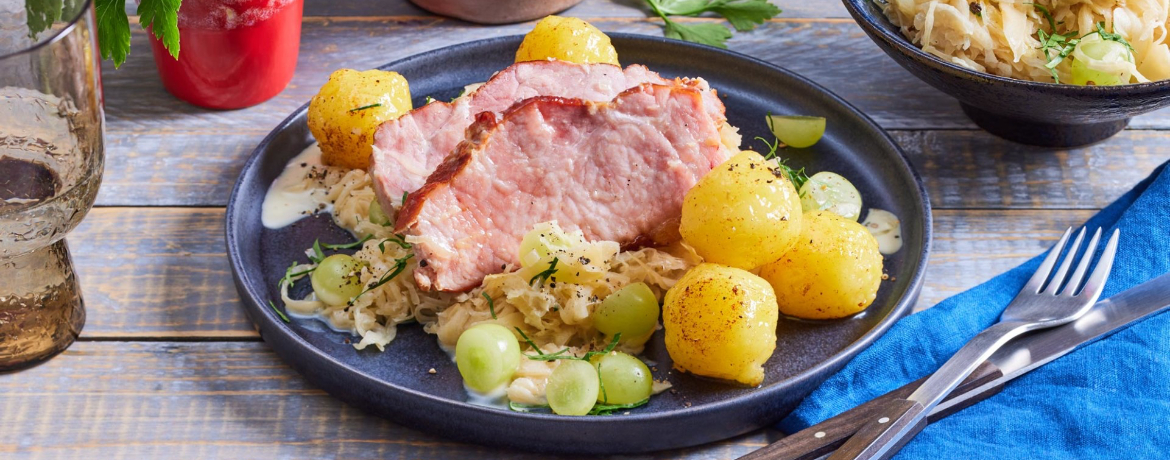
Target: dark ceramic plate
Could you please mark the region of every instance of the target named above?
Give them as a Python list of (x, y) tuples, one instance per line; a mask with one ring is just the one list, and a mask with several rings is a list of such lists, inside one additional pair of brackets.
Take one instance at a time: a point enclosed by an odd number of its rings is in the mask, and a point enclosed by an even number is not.
[[(282, 358), (314, 384), (353, 405), (405, 425), (454, 439), (528, 450), (582, 453), (629, 453), (696, 445), (735, 436), (776, 422), (830, 374), (875, 339), (910, 309), (920, 288), (930, 242), (931, 226), (929, 202), (916, 174), (898, 147), (871, 120), (826, 90), (790, 72), (749, 57), (709, 47), (636, 35), (613, 34), (612, 39), (624, 63), (641, 63), (668, 76), (701, 76), (724, 97), (730, 122), (741, 128), (747, 147), (764, 148), (753, 136), (768, 136), (764, 119), (766, 113), (816, 115), (829, 119), (825, 137), (811, 149), (783, 151), (793, 164), (815, 171), (832, 170), (852, 179), (870, 206), (890, 210), (901, 217), (905, 247), (884, 262), (890, 277), (866, 312), (846, 320), (826, 322), (780, 320), (776, 352), (766, 364), (766, 380), (760, 388), (740, 388), (670, 372), (671, 361), (657, 333), (646, 349), (646, 358), (657, 362), (656, 378), (669, 378), (676, 390), (655, 396), (647, 406), (630, 411), (629, 415), (573, 417), (513, 412), (469, 404), (455, 365), (419, 325), (404, 325), (384, 353), (354, 350), (347, 334), (332, 332), (313, 319), (282, 323), (267, 303), (280, 303), (276, 283), (292, 260), (306, 261), (303, 251), (319, 237), (325, 242), (352, 241), (352, 236), (332, 224), (328, 216), (315, 216), (278, 230), (264, 229), (259, 218), (265, 192), (289, 159), (311, 143), (304, 106), (287, 118), (258, 146), (240, 176), (228, 206), (226, 228), (229, 254), (236, 282), (249, 315), (262, 336)], [(381, 68), (402, 73), (410, 82), (417, 107), (427, 95), (446, 100), (458, 94), (464, 85), (482, 80), (511, 64), (521, 37), (505, 37), (452, 46), (407, 58)]]

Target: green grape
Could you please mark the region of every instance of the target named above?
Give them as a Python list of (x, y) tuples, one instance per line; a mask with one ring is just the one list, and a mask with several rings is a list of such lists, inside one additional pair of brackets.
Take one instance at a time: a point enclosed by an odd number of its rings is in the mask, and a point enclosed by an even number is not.
[(604, 404), (633, 404), (650, 397), (652, 390), (653, 379), (649, 368), (638, 358), (622, 352), (613, 352), (592, 358), (600, 376), (601, 384), (601, 392), (598, 396), (597, 402)]
[(658, 301), (648, 285), (642, 282), (630, 284), (607, 296), (596, 308), (593, 314), (594, 324), (598, 331), (611, 336), (621, 333), (625, 338), (634, 338), (643, 336), (655, 328), (657, 324), (659, 315), (659, 306)]
[(363, 291), (363, 285), (358, 274), (360, 266), (356, 260), (349, 255), (341, 254), (334, 254), (322, 260), (310, 276), (312, 287), (318, 298), (326, 304), (335, 306), (345, 304)]
[(1072, 54), (1073, 59), (1071, 69), (1073, 84), (1080, 85), (1097, 85), (1104, 86), (1125, 84), (1129, 82), (1132, 66), (1128, 49), (1119, 42), (1101, 39), (1098, 35), (1084, 37)]
[(456, 364), (466, 385), (473, 390), (484, 393), (489, 393), (508, 383), (519, 366), (521, 357), (519, 344), (514, 334), (503, 326), (491, 322), (474, 326), (466, 330), (459, 336), (456, 346)]
[(380, 205), (379, 201), (376, 199), (371, 202), (369, 209), (369, 221), (377, 225), (387, 226), (391, 223), (389, 216), (385, 213)]
[(579, 360), (561, 360), (548, 378), (546, 388), (546, 397), (549, 405), (553, 412), (560, 415), (586, 415), (593, 407), (598, 397), (600, 384), (597, 370), (589, 363)]
[(817, 143), (825, 133), (826, 119), (822, 117), (802, 116), (788, 116), (768, 115), (769, 126), (772, 132), (782, 143), (795, 148), (807, 148)]
[(817, 173), (810, 177), (802, 186), (799, 191), (803, 211), (813, 211), (826, 210), (848, 219), (856, 221), (859, 217), (862, 206), (861, 195), (849, 180), (835, 173), (825, 171)]

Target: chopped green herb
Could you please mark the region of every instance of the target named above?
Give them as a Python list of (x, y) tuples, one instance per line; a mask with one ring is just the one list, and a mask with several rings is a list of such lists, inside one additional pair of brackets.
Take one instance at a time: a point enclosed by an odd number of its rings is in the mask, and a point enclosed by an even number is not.
[(349, 110), (350, 113), (368, 109), (382, 106), (381, 102), (368, 105), (359, 107), (352, 109)]
[(1120, 43), (1126, 47), (1129, 52), (1128, 59), (1131, 63), (1133, 59), (1134, 48), (1118, 33), (1109, 33), (1104, 30), (1104, 21), (1096, 23), (1096, 31), (1085, 35), (1087, 36), (1093, 33), (1096, 33), (1100, 35), (1102, 39)]
[(383, 285), (393, 279), (405, 270), (408, 261), (413, 258), (414, 254), (408, 254), (407, 256), (397, 259), (393, 268), (382, 275), (376, 282), (369, 285), (356, 296), (349, 300), (348, 304), (353, 305), (354, 301), (366, 293)]
[(494, 300), (485, 292), (481, 292), (482, 295), (486, 300), (488, 304), (490, 313), (493, 319), (497, 319), (497, 317), (494, 306)]
[(281, 278), (278, 283), (278, 287), (286, 283), (291, 287), (294, 281), (292, 280), (295, 278), (312, 273), (317, 267), (310, 268), (300, 272), (292, 272), (293, 268), (299, 265), (294, 261), (286, 270), (285, 276)]
[(629, 404), (608, 405), (602, 404), (596, 404), (588, 414), (589, 415), (611, 415), (618, 411), (640, 407), (647, 404), (649, 402), (649, 398), (647, 398), (637, 402)]
[(424, 105), (429, 104), (436, 101), (436, 99), (428, 95), (429, 96), (426, 96), (424, 101)]
[(539, 355), (544, 356), (545, 354), (519, 327), (513, 327), (520, 335), (528, 345), (536, 351)]
[(529, 283), (530, 285), (534, 284), (538, 280), (540, 280), (542, 284), (548, 280), (551, 276), (555, 274), (557, 270), (556, 266), (559, 260), (555, 256), (550, 263), (549, 268), (537, 274), (530, 279)]
[(367, 235), (367, 236), (357, 241), (349, 243), (339, 244), (322, 244), (321, 246), (327, 249), (333, 250), (348, 249), (359, 247), (369, 240), (373, 238), (373, 235)]
[(310, 255), (309, 258), (313, 263), (318, 264), (325, 258), (325, 256), (321, 247), (319, 240), (315, 240), (312, 249), (314, 255)]
[(273, 311), (281, 318), (284, 323), (290, 323), (290, 319), (280, 310), (279, 310), (271, 300), (269, 300), (269, 304)]

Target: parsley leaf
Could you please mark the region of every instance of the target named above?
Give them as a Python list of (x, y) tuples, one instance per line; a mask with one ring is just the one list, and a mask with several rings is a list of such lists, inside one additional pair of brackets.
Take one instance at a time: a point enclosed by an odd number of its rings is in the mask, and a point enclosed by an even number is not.
[(779, 8), (765, 0), (646, 0), (653, 12), (665, 21), (664, 34), (667, 38), (677, 39), (719, 47), (726, 48), (725, 41), (732, 37), (732, 32), (721, 24), (709, 23), (686, 24), (673, 21), (668, 16), (698, 16), (709, 12), (724, 17), (738, 31), (749, 31), (782, 12)]
[(750, 31), (767, 20), (781, 13), (781, 9), (766, 1), (737, 1), (735, 2), (727, 2), (719, 6), (713, 6), (711, 10), (727, 19), (737, 31), (742, 32)]
[(162, 42), (173, 58), (177, 59), (180, 51), (179, 38), (179, 32), (177, 22), (177, 15), (180, 5), (180, 0), (140, 0), (137, 10), (141, 26), (145, 29), (153, 31), (154, 36)]
[(125, 13), (125, 0), (96, 0), (96, 19), (99, 38), (99, 45), (102, 58), (113, 60), (115, 68), (119, 67), (125, 60), (130, 48), (131, 35), (128, 18)]
[(664, 37), (713, 46), (726, 49), (727, 47), (725, 42), (732, 37), (732, 32), (723, 25), (711, 23), (681, 24), (673, 21), (667, 20), (664, 30)]
[[(96, 19), (101, 57), (112, 60), (116, 69), (124, 62), (130, 50), (131, 34), (129, 22), (125, 8), (125, 0), (95, 0)], [(177, 16), (182, 0), (141, 0), (138, 5), (137, 12), (140, 24), (144, 29), (151, 30), (173, 57), (177, 59), (179, 52), (179, 34), (177, 22)], [(68, 14), (70, 4), (82, 2), (75, 0), (63, 0), (66, 5), (66, 14)]]
[(537, 274), (530, 279), (529, 283), (530, 285), (534, 284), (538, 280), (540, 280), (542, 284), (547, 281), (550, 277), (556, 273), (558, 269), (556, 267), (559, 261), (558, 257), (554, 257), (550, 263), (549, 268)]

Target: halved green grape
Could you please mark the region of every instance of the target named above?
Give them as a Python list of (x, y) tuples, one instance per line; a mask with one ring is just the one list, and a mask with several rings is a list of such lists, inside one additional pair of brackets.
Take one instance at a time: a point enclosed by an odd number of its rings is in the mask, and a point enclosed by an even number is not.
[(369, 221), (377, 225), (387, 226), (391, 223), (388, 215), (384, 211), (380, 205), (379, 201), (375, 199), (375, 200), (371, 202), (369, 209)]
[(548, 378), (546, 388), (546, 398), (550, 407), (554, 413), (561, 415), (586, 415), (593, 407), (597, 400), (600, 386), (598, 371), (588, 362), (577, 360), (561, 360)]
[(826, 125), (826, 119), (822, 117), (804, 116), (790, 116), (768, 115), (768, 124), (772, 132), (782, 143), (795, 148), (807, 148), (818, 142), (824, 134)]
[(596, 367), (601, 381), (601, 390), (596, 401), (603, 404), (619, 405), (636, 403), (650, 397), (652, 390), (653, 379), (649, 368), (641, 361), (635, 357), (621, 352), (612, 352), (608, 354), (594, 357), (592, 361)]
[(311, 274), (310, 278), (314, 292), (321, 301), (329, 305), (337, 306), (345, 304), (354, 297), (360, 294), (363, 288), (359, 275), (359, 263), (349, 255), (341, 254), (334, 254), (323, 259)]
[(623, 337), (632, 338), (641, 337), (654, 329), (657, 324), (659, 315), (659, 307), (658, 300), (648, 285), (642, 282), (630, 284), (607, 296), (596, 308), (593, 314), (594, 318), (594, 325), (598, 331), (611, 336), (621, 333)]
[(519, 366), (522, 357), (517, 339), (513, 333), (501, 325), (488, 323), (474, 326), (466, 330), (459, 336), (456, 346), (456, 363), (465, 384), (471, 389), (484, 393), (489, 393), (508, 383)]
[(582, 238), (579, 242), (575, 236), (564, 231), (554, 222), (543, 222), (535, 225), (532, 230), (525, 234), (522, 240), (519, 251), (520, 266), (527, 267), (537, 264), (555, 251), (560, 250), (565, 250), (585, 242)]
[(1102, 86), (1117, 85), (1128, 83), (1134, 66), (1129, 50), (1123, 44), (1116, 41), (1102, 39), (1098, 33), (1082, 38), (1072, 54), (1073, 61), (1071, 67), (1072, 83), (1078, 85), (1098, 85)]
[(799, 191), (803, 212), (826, 210), (855, 221), (858, 219), (862, 206), (861, 195), (849, 180), (835, 173), (824, 171), (815, 174), (808, 179)]

